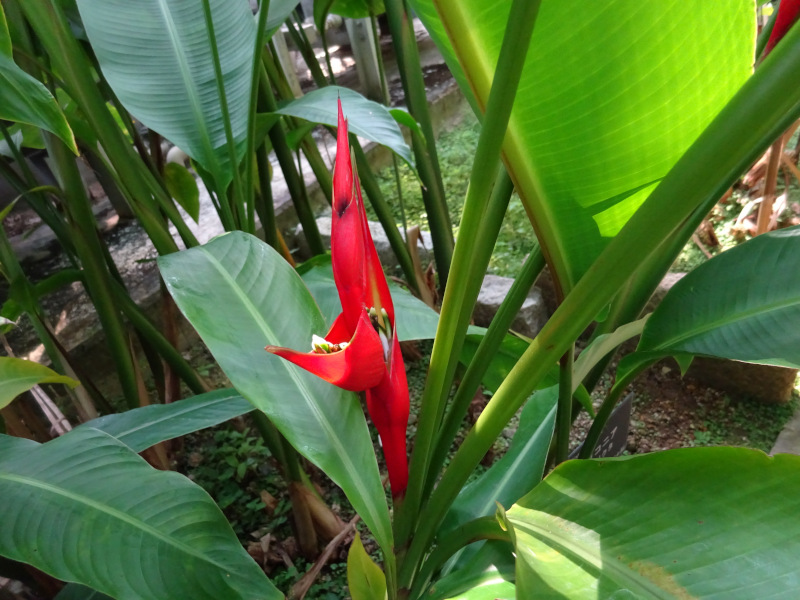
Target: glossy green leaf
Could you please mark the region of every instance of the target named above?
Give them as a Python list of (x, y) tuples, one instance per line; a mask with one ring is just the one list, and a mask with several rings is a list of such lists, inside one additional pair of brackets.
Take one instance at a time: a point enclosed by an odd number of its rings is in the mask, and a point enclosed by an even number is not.
[(9, 31), (8, 26), (3, 7), (0, 4), (0, 54), (10, 58), (12, 57), (13, 49), (11, 37)]
[(78, 154), (75, 139), (65, 117), (56, 101), (44, 85), (17, 66), (10, 55), (0, 52), (0, 119), (29, 124), (51, 132), (64, 142), (74, 153)]
[(518, 598), (724, 598), (728, 600), (763, 598), (792, 598), (800, 596), (800, 521), (797, 517), (797, 499), (800, 495), (800, 456), (786, 455), (769, 456), (754, 450), (721, 447), (684, 449), (617, 459), (564, 462), (505, 515), (516, 539)]
[(3, 499), (4, 526), (0, 530), (0, 555), (32, 565), (60, 579), (81, 583), (115, 598), (151, 600), (183, 598), (204, 599), (283, 599), (283, 595), (270, 583), (259, 566), (245, 552), (222, 513), (206, 492), (178, 473), (155, 470), (129, 448), (103, 432), (82, 428), (42, 445), (17, 438), (0, 435), (0, 495)]
[(800, 278), (793, 275), (800, 272), (800, 227), (792, 227), (756, 237), (715, 257), (688, 274), (674, 285), (647, 321), (636, 353), (624, 358), (619, 367), (623, 372), (642, 362), (670, 355), (703, 355), (756, 363), (800, 368)]
[[(438, 314), (423, 302), (390, 280), (389, 286), (395, 309), (397, 335), (401, 341), (432, 339), (435, 335), (438, 324)], [(335, 284), (329, 255), (315, 257), (313, 265), (301, 270), (301, 277), (316, 301), (329, 326), (342, 310)]]
[[(135, 2), (124, 0), (77, 0), (85, 28), (104, 75), (120, 100), (133, 116), (177, 145), (206, 169), (223, 186), (231, 181), (232, 173), (209, 38), (207, 34), (203, 6), (195, 0), (142, 0)], [(231, 128), (239, 160), (244, 152), (249, 110), (250, 86), (256, 27), (248, 0), (210, 0), (210, 4)]]
[(386, 598), (387, 590), (385, 577), (382, 571), (373, 561), (364, 548), (357, 530), (348, 554), (347, 561), (347, 579), (351, 600), (382, 600)]
[(600, 335), (595, 339), (583, 350), (575, 361), (573, 371), (573, 389), (577, 388), (595, 366), (610, 353), (615, 351), (621, 344), (641, 334), (649, 317), (649, 314), (641, 319), (620, 326), (612, 333)]
[(196, 181), (190, 172), (183, 165), (175, 163), (169, 163), (165, 165), (163, 175), (164, 181), (170, 194), (173, 198), (189, 215), (197, 224), (199, 218), (200, 209), (199, 196), (199, 190)]
[(198, 395), (168, 404), (155, 404), (131, 410), (123, 413), (113, 414), (97, 418), (78, 427), (96, 429), (109, 434), (135, 451), (140, 452), (158, 443), (214, 426), (254, 410), (254, 406), (234, 390), (224, 389)]
[(515, 561), (509, 544), (490, 539), (476, 552), (471, 557), (463, 567), (435, 580), (430, 587), (424, 597), (428, 600), (509, 600), (515, 599)]
[(354, 19), (367, 18), (372, 14), (376, 16), (382, 14), (385, 10), (383, 0), (333, 0), (332, 5), (329, 10), (331, 13)]
[(291, 15), (299, 3), (299, 0), (270, 0), (266, 24), (267, 31), (273, 31), (280, 27)]
[[(647, 197), (649, 193), (751, 73), (755, 35), (754, 6), (750, 0), (722, 0), (715, 2), (612, 0), (593, 4), (575, 0), (542, 0), (504, 145), (505, 164), (533, 221), (536, 233), (558, 281), (567, 292)], [(467, 84), (482, 108), (486, 105), (511, 2), (411, 0), (411, 5), (438, 41), (446, 30), (452, 35), (442, 52), (458, 58)]]
[(557, 385), (537, 392), (527, 402), (520, 416), (519, 425), (507, 452), (480, 477), (467, 485), (460, 492), (442, 526), (446, 530), (473, 519), (494, 514), (498, 502), (503, 506), (510, 506), (541, 481), (554, 428), (558, 390)]
[(391, 149), (412, 167), (414, 161), (409, 147), (406, 143), (395, 119), (386, 107), (376, 102), (367, 99), (355, 91), (336, 86), (328, 86), (309, 93), (280, 107), (277, 113), (301, 118), (312, 122), (336, 127), (338, 117), (337, 98), (341, 99), (344, 116), (348, 121), (348, 132), (383, 145)]
[(422, 137), (424, 137), (424, 134), (419, 124), (407, 110), (399, 108), (389, 109), (389, 112), (398, 124), (405, 126)]
[(49, 368), (35, 362), (11, 357), (0, 357), (0, 408), (7, 406), (19, 395), (40, 384), (47, 383), (65, 384), (71, 387), (78, 386), (79, 382), (66, 376), (60, 375)]
[(198, 332), (239, 393), (264, 412), (297, 450), (326, 473), (345, 493), (386, 552), (391, 551), (392, 541), (388, 511), (375, 456), (361, 405), (357, 396), (335, 387), (282, 359), (263, 350), (267, 344), (299, 348), (309, 347), (312, 335), (326, 332), (326, 324), (313, 299), (294, 269), (269, 246), (256, 238), (239, 231), (218, 237), (204, 246), (159, 258), (163, 279), (178, 306)]

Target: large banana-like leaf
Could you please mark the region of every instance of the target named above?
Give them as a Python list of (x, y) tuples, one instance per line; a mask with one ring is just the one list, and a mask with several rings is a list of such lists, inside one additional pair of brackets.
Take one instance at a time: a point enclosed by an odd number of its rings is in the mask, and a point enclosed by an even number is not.
[(341, 390), (264, 350), (265, 345), (285, 346), (299, 349), (309, 347), (312, 334), (323, 335), (328, 330), (323, 317), (299, 276), (278, 253), (255, 237), (239, 232), (219, 236), (204, 246), (159, 258), (159, 263), (166, 285), (181, 310), (198, 332), (239, 393), (267, 414), (281, 432), (298, 451), (319, 467), (340, 486), (386, 552), (391, 552), (392, 538), (386, 501), (375, 456), (362, 408), (355, 394)]
[(505, 519), (515, 539), (517, 562), (517, 598), (710, 598), (731, 600), (761, 598), (800, 598), (800, 519), (796, 518), (800, 493), (800, 456), (786, 455), (769, 456), (754, 450), (723, 447), (683, 449), (611, 460), (571, 461), (562, 464), (507, 513)]
[(0, 5), (0, 119), (30, 124), (54, 133), (74, 152), (78, 153), (74, 137), (65, 117), (56, 101), (44, 85), (24, 71), (14, 62), (12, 54), (12, 42), (2, 5)]
[(26, 562), (65, 581), (79, 582), (115, 598), (130, 600), (219, 599), (280, 599), (284, 598), (244, 550), (224, 516), (208, 494), (180, 474), (155, 470), (125, 445), (98, 430), (81, 429), (41, 445), (18, 438), (0, 435), (0, 494), (3, 504), (3, 526), (0, 530), (0, 554), (17, 561)]
[(252, 411), (256, 408), (233, 389), (223, 389), (202, 394), (173, 403), (149, 405), (122, 413), (107, 415), (92, 420), (80, 426), (80, 428), (93, 428), (109, 434), (135, 451), (140, 452), (158, 443), (211, 427)]
[[(754, 5), (751, 0), (641, 2), (637, 0), (587, 2), (580, 0), (542, 0), (503, 147), (505, 162), (560, 286), (567, 292), (652, 191), (654, 187), (751, 73), (755, 35)], [(449, 43), (442, 47), (451, 64), (457, 58), (465, 81), (482, 109), (486, 105), (509, 12), (510, 0), (489, 3), (482, 0), (410, 0), (436, 40), (449, 33)]]
[[(180, 147), (208, 171), (224, 187), (233, 177), (214, 65), (212, 47), (207, 30), (202, 2), (195, 0), (77, 0), (83, 23), (103, 73), (117, 96), (133, 116)], [(232, 134), (237, 148), (237, 160), (241, 158), (246, 140), (256, 25), (247, 0), (209, 0)]]
[(12, 357), (0, 357), (0, 408), (3, 408), (9, 404), (19, 395), (42, 383), (55, 383), (68, 385), (72, 387), (78, 386), (78, 382), (66, 376), (61, 375), (42, 365), (34, 362)]
[(702, 355), (763, 364), (800, 368), (800, 277), (800, 226), (761, 235), (706, 262), (676, 283), (649, 318), (644, 328), (637, 352), (625, 358), (620, 364), (620, 371), (624, 372), (637, 365), (671, 355)]

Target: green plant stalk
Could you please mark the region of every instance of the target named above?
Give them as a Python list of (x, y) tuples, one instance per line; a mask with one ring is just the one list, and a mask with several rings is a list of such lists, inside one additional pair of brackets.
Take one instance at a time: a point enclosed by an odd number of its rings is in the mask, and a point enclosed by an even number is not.
[(468, 545), (483, 540), (494, 540), (510, 542), (511, 538), (508, 532), (502, 529), (496, 517), (492, 515), (472, 520), (449, 531), (435, 547), (426, 560), (420, 571), (419, 577), (415, 581), (410, 594), (410, 598), (420, 598), (425, 585), (429, 582), (434, 574), (456, 553)]
[[(239, 229), (252, 234), (255, 228), (253, 223), (252, 229), (247, 228), (249, 224), (246, 220), (247, 211), (245, 197), (245, 191), (238, 164), (236, 145), (231, 126), (229, 110), (219, 54), (209, 0), (202, 0), (203, 11), (205, 19), (206, 31), (211, 52), (215, 76), (215, 80), (225, 134), (227, 150), (233, 176), (233, 186), (234, 222)], [(215, 181), (221, 203), (226, 195), (223, 187), (215, 175)]]
[(360, 181), (364, 191), (386, 234), (389, 242), (407, 281), (409, 288), (415, 293), (419, 294), (414, 266), (408, 247), (398, 229), (391, 210), (382, 193), (367, 159), (366, 155), (354, 135), (351, 135), (351, 146), (354, 151)]
[(420, 516), (418, 527), (408, 552), (408, 561), (419, 560), (435, 533), (436, 529), (471, 472), (511, 418), (547, 372), (549, 365), (562, 355), (627, 280), (632, 270), (644, 263), (699, 205), (720, 188), (726, 189), (800, 114), (800, 90), (785, 83), (795, 80), (800, 70), (800, 28), (793, 28), (753, 75), (681, 158), (579, 281), (532, 343), (488, 404), (457, 452)]
[(511, 324), (519, 311), (536, 279), (546, 264), (540, 248), (537, 244), (529, 254), (503, 302), (492, 320), (475, 354), (459, 384), (438, 435), (425, 490), (428, 494), (432, 489), (439, 471), (459, 430), (470, 403), (493, 357), (499, 348)]
[[(256, 234), (255, 214), (262, 203), (264, 191), (262, 187), (262, 197), (257, 200), (254, 183), (254, 160), (257, 164), (254, 132), (257, 112), (259, 87), (258, 82), (260, 78), (262, 58), (264, 54), (266, 31), (266, 25), (269, 8), (270, 0), (260, 0), (257, 22), (256, 42), (253, 53), (253, 60), (250, 85), (250, 96), (248, 112), (247, 137), (246, 143), (244, 177), (242, 193), (247, 207), (247, 223), (251, 233)], [(267, 225), (262, 222), (262, 226), (266, 232)], [(261, 185), (264, 180), (260, 180)]]
[[(327, 79), (322, 71), (312, 47), (300, 22), (299, 16), (295, 10), (291, 18), (286, 21), (286, 24), (291, 37), (300, 52), (310, 71), (313, 79), (317, 87), (325, 87), (328, 83)], [(292, 19), (300, 23), (299, 27), (296, 26)]]
[(412, 143), (417, 167), (423, 187), (422, 193), (432, 237), (435, 260), (441, 289), (445, 287), (449, 274), (454, 245), (453, 236), (435, 142), (435, 137), (430, 115), (420, 59), (415, 37), (408, 16), (408, 10), (405, 0), (386, 0), (384, 4), (397, 60), (402, 84), (410, 112), (419, 123), (424, 137), (412, 131)]
[(162, 333), (144, 314), (132, 299), (122, 284), (115, 280), (111, 282), (110, 288), (120, 309), (136, 329), (196, 395), (209, 391), (208, 387), (181, 354)]
[[(495, 240), (483, 240), (477, 237), (482, 221), (487, 218), (486, 211), (494, 179), (487, 166), (496, 169), (505, 132), (526, 54), (520, 47), (527, 50), (538, 12), (539, 1), (515, 0), (512, 5), (505, 38), (501, 50), (496, 74), (479, 139), (458, 237), (467, 241), (456, 249), (452, 266), (453, 279), (445, 289), (441, 315), (432, 352), (430, 369), (423, 395), (416, 440), (410, 463), (410, 480), (405, 501), (396, 519), (398, 547), (403, 548), (412, 534), (420, 509), (424, 484), (427, 478), (433, 442), (451, 385), (467, 324), (481, 283), (470, 281), (473, 274), (472, 260), (480, 251), (490, 255)], [(400, 565), (400, 585), (408, 585), (422, 555), (418, 554)], [(475, 293), (467, 296), (471, 286)]]
[(8, 144), (18, 164), (25, 165), (20, 167), (25, 176), (24, 180), (8, 164), (4, 158), (0, 156), (0, 173), (6, 180), (21, 196), (25, 196), (27, 201), (44, 223), (52, 229), (73, 266), (76, 262), (75, 251), (70, 239), (70, 235), (68, 226), (62, 215), (52, 207), (43, 193), (33, 191), (38, 185), (17, 147), (13, 142), (6, 128), (0, 123), (0, 133)]
[(73, 155), (62, 142), (50, 134), (44, 133), (50, 155), (53, 160), (62, 182), (67, 200), (65, 206), (75, 232), (73, 239), (84, 273), (84, 281), (106, 335), (106, 339), (121, 385), (123, 394), (130, 408), (139, 407), (138, 379), (128, 343), (128, 337), (117, 306), (110, 288), (112, 279), (107, 270), (101, 245), (97, 232), (94, 217)]
[(555, 464), (557, 465), (567, 460), (569, 453), (569, 440), (572, 421), (572, 408), (573, 404), (572, 379), (574, 356), (574, 344), (572, 344), (562, 356), (559, 362), (559, 391), (557, 403), (557, 409), (555, 431)]
[[(170, 198), (165, 195), (154, 181), (151, 173), (125, 139), (107, 108), (94, 80), (89, 62), (71, 32), (57, 0), (42, 2), (22, 2), (20, 5), (30, 25), (45, 48), (56, 70), (63, 79), (66, 91), (76, 101), (95, 132), (118, 173), (132, 208), (159, 253), (165, 255), (179, 249), (157, 209), (162, 208), (176, 227), (187, 246), (198, 245), (197, 240), (183, 221)], [(157, 205), (152, 202), (151, 193), (156, 193)]]
[(775, 6), (773, 12), (757, 37), (754, 57), (756, 61), (760, 58), (765, 48), (773, 29), (778, 12), (778, 6)]
[[(286, 136), (281, 123), (277, 122), (269, 131), (269, 136), (274, 150), (282, 170), (299, 220), (310, 249), (313, 254), (321, 254), (326, 251), (314, 217), (304, 186), (296, 169), (291, 151), (286, 140)], [(259, 80), (260, 88), (259, 101), (267, 112), (275, 112), (278, 106), (266, 72), (262, 70)]]
[(267, 145), (262, 143), (256, 151), (256, 159), (260, 193), (257, 197), (256, 206), (260, 222), (261, 222), (265, 242), (280, 252), (278, 241), (270, 176), (270, 167)]

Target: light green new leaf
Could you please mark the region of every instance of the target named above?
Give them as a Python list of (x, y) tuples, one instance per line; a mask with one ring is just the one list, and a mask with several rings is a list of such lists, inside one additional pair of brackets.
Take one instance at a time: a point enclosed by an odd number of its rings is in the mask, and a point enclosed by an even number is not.
[(52, 370), (38, 363), (13, 357), (0, 357), (0, 408), (7, 406), (19, 395), (39, 384), (48, 383), (64, 384), (74, 388), (80, 383), (66, 376), (60, 375)]
[(58, 104), (44, 85), (17, 66), (10, 55), (0, 51), (0, 119), (30, 124), (53, 133), (67, 145), (73, 153), (78, 154), (76, 143), (71, 130)]
[(324, 319), (300, 278), (284, 259), (270, 247), (256, 238), (238, 231), (218, 237), (204, 246), (159, 258), (159, 263), (166, 285), (181, 310), (198, 332), (239, 393), (263, 411), (296, 449), (325, 472), (344, 492), (387, 553), (392, 551), (392, 537), (387, 506), (374, 451), (358, 397), (333, 386), (292, 364), (263, 350), (267, 344), (299, 349), (310, 348), (312, 335), (327, 332)]
[(206, 393), (168, 404), (156, 404), (97, 418), (82, 425), (78, 428), (90, 428), (102, 431), (112, 436), (136, 452), (140, 452), (158, 443), (214, 426), (254, 410), (254, 406), (234, 390), (226, 389)]
[(271, 584), (257, 564), (245, 552), (222, 513), (206, 492), (178, 473), (155, 470), (125, 445), (98, 430), (80, 429), (42, 445), (8, 436), (0, 436), (0, 495), (3, 499), (3, 526), (0, 530), (0, 555), (32, 565), (60, 579), (81, 583), (115, 598), (151, 600), (183, 598), (204, 599), (283, 599), (283, 595)]
[[(537, 236), (561, 287), (568, 292), (651, 192), (655, 186), (751, 73), (755, 35), (754, 6), (752, 0), (721, 0), (713, 2), (614, 0), (587, 2), (580, 0), (542, 0), (503, 148), (507, 168), (532, 219)], [(411, 0), (411, 5), (439, 42), (445, 31), (451, 33), (450, 44), (439, 45), (451, 63), (457, 57), (466, 83), (482, 108), (486, 106), (511, 1), (458, 0)]]
[(515, 564), (511, 546), (507, 543), (494, 540), (489, 540), (460, 568), (437, 579), (432, 583), (424, 597), (429, 600), (510, 600), (515, 598)]
[[(397, 334), (400, 341), (432, 339), (435, 335), (438, 324), (438, 314), (423, 302), (401, 287), (390, 281), (389, 286), (395, 309)], [(316, 301), (327, 323), (331, 325), (336, 317), (342, 310), (334, 279), (329, 255), (321, 255), (313, 258), (311, 268), (300, 269), (301, 277)]]
[(529, 494), (507, 512), (506, 521), (516, 539), (518, 597), (587, 599), (608, 598), (724, 598), (728, 600), (763, 598), (795, 598), (800, 596), (800, 523), (797, 517), (797, 499), (800, 495), (800, 457), (789, 455), (769, 457), (755, 450), (724, 447), (684, 449), (617, 459), (564, 462)]
[(361, 541), (359, 533), (357, 532), (348, 553), (347, 562), (347, 579), (351, 600), (385, 600), (387, 592), (385, 576), (379, 567), (372, 560), (365, 550)]
[(674, 285), (647, 321), (636, 353), (626, 356), (619, 369), (624, 371), (642, 362), (670, 355), (702, 355), (763, 364), (800, 368), (800, 276), (800, 227), (793, 227), (756, 237), (713, 258), (690, 273)]
[(170, 194), (173, 198), (189, 215), (197, 224), (199, 218), (200, 209), (199, 196), (199, 190), (196, 181), (189, 171), (183, 165), (175, 163), (169, 163), (165, 165), (163, 175), (165, 183)]
[(405, 142), (397, 122), (387, 107), (367, 99), (355, 91), (336, 86), (329, 86), (313, 91), (299, 98), (281, 106), (277, 113), (301, 118), (316, 123), (337, 127), (338, 112), (337, 98), (341, 98), (343, 113), (348, 122), (348, 132), (383, 145), (392, 150), (413, 168), (414, 163), (410, 148)]
[[(141, 122), (173, 142), (204, 167), (223, 186), (231, 181), (232, 173), (212, 54), (202, 3), (195, 0), (78, 0), (81, 18), (104, 75), (126, 109)], [(253, 55), (255, 45), (256, 25), (247, 0), (209, 0), (232, 133), (239, 160), (244, 152), (247, 130)]]

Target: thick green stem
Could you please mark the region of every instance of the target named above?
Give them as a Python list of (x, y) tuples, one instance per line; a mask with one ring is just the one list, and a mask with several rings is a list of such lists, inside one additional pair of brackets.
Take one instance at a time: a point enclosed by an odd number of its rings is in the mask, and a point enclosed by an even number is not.
[(407, 6), (405, 0), (386, 0), (385, 5), (401, 79), (409, 110), (419, 124), (424, 137), (412, 131), (412, 143), (417, 167), (423, 186), (422, 193), (432, 237), (440, 286), (443, 290), (448, 278), (452, 259), (454, 243), (444, 187), (441, 175), (434, 134), (416, 39), (409, 19)]
[(574, 358), (574, 343), (561, 358), (559, 364), (559, 389), (555, 433), (555, 465), (559, 464), (567, 460), (569, 453), (569, 440), (572, 421), (572, 377)]
[(62, 142), (50, 134), (45, 134), (53, 161), (62, 182), (67, 199), (65, 206), (75, 233), (73, 239), (84, 273), (84, 280), (105, 334), (107, 343), (116, 367), (123, 394), (130, 408), (138, 407), (140, 403), (139, 398), (138, 378), (129, 347), (127, 333), (111, 289), (112, 279), (106, 268), (102, 245), (97, 233), (94, 217), (73, 155)]
[(258, 173), (259, 187), (260, 192), (256, 201), (257, 212), (263, 229), (265, 242), (277, 250), (279, 249), (270, 176), (271, 166), (269, 160), (267, 145), (262, 143), (256, 151), (256, 157)]
[(726, 189), (800, 114), (800, 89), (786, 86), (800, 71), (800, 28), (793, 28), (775, 50), (688, 150), (580, 280), (539, 334), (495, 394), (462, 444), (426, 505), (406, 558), (410, 564), (416, 562), (424, 553), (438, 526), (469, 475), (510, 419), (549, 370), (549, 365), (565, 352), (577, 337), (625, 283), (633, 270), (647, 261), (702, 203), (720, 188)]
[(313, 48), (310, 43), (300, 22), (297, 12), (293, 12), (293, 18), (299, 23), (299, 27), (294, 24), (291, 18), (286, 22), (290, 35), (295, 44), (298, 48), (311, 73), (313, 79), (317, 87), (325, 87), (328, 83), (316, 57)]
[[(291, 150), (287, 142), (282, 123), (278, 122), (269, 130), (269, 136), (286, 181), (296, 211), (310, 249), (313, 254), (321, 254), (325, 252), (325, 247), (319, 232), (306, 192), (305, 186), (301, 180), (295, 166)], [(260, 79), (260, 92), (259, 99), (267, 112), (275, 112), (278, 108), (274, 93), (270, 85), (266, 72), (262, 72)]]
[(546, 264), (540, 248), (537, 244), (526, 259), (511, 288), (491, 322), (477, 349), (475, 354), (459, 384), (438, 435), (429, 473), (426, 491), (432, 490), (435, 480), (457, 434), (470, 403), (493, 357), (502, 343), (512, 322), (522, 306), (532, 286)]
[[(416, 441), (410, 464), (410, 481), (403, 510), (397, 517), (398, 547), (402, 548), (411, 536), (421, 503), (424, 484), (427, 479), (433, 441), (452, 381), (469, 317), (481, 283), (473, 281), (473, 259), (481, 253), (490, 253), (495, 240), (483, 240), (478, 237), (482, 221), (487, 218), (486, 212), (499, 159), (501, 147), (539, 7), (539, 1), (515, 0), (511, 8), (506, 34), (497, 64), (497, 69), (477, 147), (458, 238), (466, 241), (456, 247), (452, 265), (453, 281), (446, 287), (439, 324), (432, 352), (430, 369), (423, 396)], [(401, 566), (400, 584), (404, 585), (412, 578), (421, 554)]]

